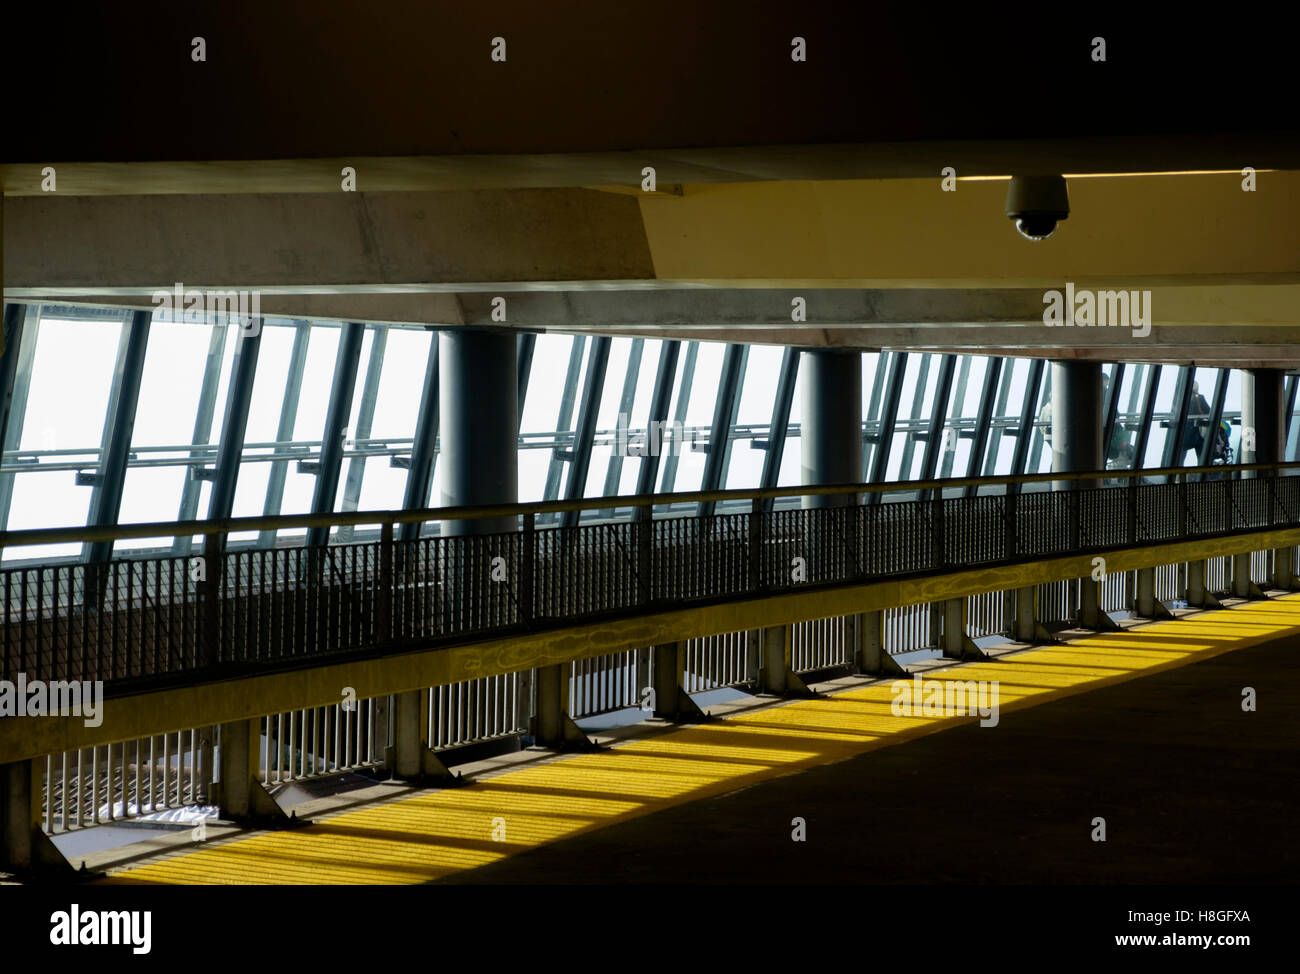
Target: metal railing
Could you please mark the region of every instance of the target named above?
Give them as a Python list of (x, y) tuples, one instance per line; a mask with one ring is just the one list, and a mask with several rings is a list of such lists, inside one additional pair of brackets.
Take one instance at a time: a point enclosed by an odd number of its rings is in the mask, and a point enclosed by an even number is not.
[(209, 801), (216, 728), (209, 727), (186, 730), (47, 755), (44, 759), (41, 825), (48, 835), (159, 814), (172, 809), (205, 804)]
[[(1286, 476), (1190, 481), (1196, 472), (1224, 473), (1223, 467), (1138, 471), (1133, 476), (1176, 475), (1182, 480), (1047, 492), (1019, 492), (1017, 485), (1053, 479), (1051, 475), (634, 497), (489, 507), (339, 514), (16, 532), (0, 535), (0, 545), (109, 540), (125, 537), (205, 535), (205, 554), (184, 558), (170, 556), (0, 569), (0, 677), (105, 681), (109, 693), (147, 686), (190, 684), (246, 672), (316, 665), (322, 661), (634, 615), (672, 606), (709, 603), (899, 576), (914, 576), (1296, 525), (1300, 509), (1300, 478)], [(223, 552), (224, 535), (238, 531), (379, 523), (379, 541)], [(772, 498), (801, 495), (851, 503), (855, 496), (999, 483), (1004, 493), (773, 511), (765, 508)], [(521, 531), (395, 541), (394, 526), (400, 522), (520, 517)], [(643, 515), (632, 521), (537, 530), (534, 519), (542, 512), (603, 506), (639, 507)], [(747, 498), (748, 512), (652, 520), (654, 505)], [(1068, 582), (1042, 586), (1039, 603), (1045, 619), (1064, 621), (1078, 608)], [(1125, 472), (1070, 473), (1070, 481), (1111, 480)], [(1233, 468), (1271, 474), (1300, 464)], [(728, 684), (735, 674), (700, 673), (706, 681)]]

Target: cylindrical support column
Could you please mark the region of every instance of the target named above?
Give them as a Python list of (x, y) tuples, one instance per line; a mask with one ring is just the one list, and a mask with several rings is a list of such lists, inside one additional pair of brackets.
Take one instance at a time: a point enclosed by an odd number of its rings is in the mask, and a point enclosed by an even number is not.
[[(516, 337), (512, 332), (465, 329), (439, 332), (440, 451), (442, 468), (441, 499), (443, 506), (509, 504), (518, 501), (518, 428), (516, 354)], [(515, 517), (451, 521), (442, 525), (444, 535), (503, 533), (517, 530)]]
[[(1102, 445), (1103, 428), (1101, 362), (1070, 360), (1052, 363), (1051, 422), (1052, 472), (1089, 471), (1103, 469), (1105, 461)], [(1066, 489), (1077, 482), (1060, 481), (1053, 483), (1056, 490)], [(1080, 481), (1079, 486), (1097, 486), (1096, 482)]]
[(761, 688), (765, 693), (784, 694), (788, 688), (790, 642), (792, 634), (790, 626), (776, 626), (763, 629), (761, 635), (762, 669)]
[[(802, 483), (811, 486), (860, 482), (862, 474), (862, 353), (822, 349), (803, 350), (802, 376), (804, 399), (800, 438), (802, 454)], [(832, 497), (803, 497), (803, 507), (851, 506), (856, 500), (853, 494)]]
[[(1280, 463), (1285, 455), (1285, 437), (1286, 425), (1283, 387), (1284, 375), (1281, 369), (1265, 369), (1243, 370), (1241, 377), (1242, 430), (1241, 443), (1241, 463)], [(1259, 474), (1248, 473), (1247, 477)]]
[(548, 747), (559, 747), (565, 742), (564, 721), (568, 685), (567, 674), (568, 667), (564, 663), (536, 668), (535, 672), (536, 692), (535, 738), (538, 744)]

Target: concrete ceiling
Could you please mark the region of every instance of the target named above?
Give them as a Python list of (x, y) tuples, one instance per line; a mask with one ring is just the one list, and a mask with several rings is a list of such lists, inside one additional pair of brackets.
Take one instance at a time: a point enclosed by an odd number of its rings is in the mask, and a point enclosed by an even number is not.
[[(3, 111), (7, 137), (0, 149), (5, 298), (149, 307), (148, 295), (173, 286), (258, 289), (265, 314), (811, 345), (1254, 365), (1300, 361), (1300, 143), (1283, 32), (1264, 12), (1231, 24), (1183, 11), (1177, 21), (1066, 11), (990, 19), (983, 10), (934, 12), (911, 4), (667, 3), (649, 12), (635, 5), (495, 3), (477, 8), (390, 0), (381, 19), (347, 4), (315, 4), (312, 18), (247, 0), (205, 8), (150, 1), (92, 13), (56, 45), (14, 44), (6, 57), (9, 77), (40, 79), (39, 98), (11, 99)], [(1116, 329), (1045, 328), (1042, 295), (1069, 282), (1080, 288), (1151, 290), (1152, 332), (1141, 337)], [(1006, 175), (1030, 170), (1070, 173), (1071, 216), (1047, 242), (1020, 239), (1001, 207)], [(46, 16), (35, 8), (6, 14), (11, 37), (29, 36)], [(956, 192), (941, 192), (938, 171), (951, 165), (960, 177)], [(660, 193), (640, 193), (642, 167), (654, 166)], [(509, 296), (504, 324), (488, 313), (496, 293)], [(791, 37), (806, 38), (808, 61), (790, 61)], [(342, 167), (355, 168), (357, 193), (340, 192)], [(1258, 170), (1256, 191), (1242, 192), (1240, 169)], [(190, 59), (192, 37), (205, 37), (207, 61)], [(507, 40), (506, 62), (489, 57), (495, 36)], [(1107, 38), (1106, 62), (1090, 58), (1097, 35)], [(57, 191), (42, 190), (44, 167), (55, 167)], [(806, 300), (806, 321), (791, 320), (793, 298)]]

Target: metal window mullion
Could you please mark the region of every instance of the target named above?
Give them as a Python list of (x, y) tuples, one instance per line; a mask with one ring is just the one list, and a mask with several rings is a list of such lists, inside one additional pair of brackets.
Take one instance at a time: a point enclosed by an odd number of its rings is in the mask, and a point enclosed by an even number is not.
[(1162, 466), (1171, 467), (1182, 464), (1186, 451), (1183, 447), (1185, 427), (1189, 416), (1195, 366), (1184, 366), (1179, 369), (1175, 388), (1170, 431), (1166, 439)]
[[(311, 324), (302, 320), (295, 320), (295, 333), (276, 433), (276, 444), (283, 444), (292, 440), (300, 403), (301, 391), (311, 334)], [(280, 514), (289, 463), (286, 458), (271, 461), (263, 510), (264, 515), (273, 516)], [(276, 538), (276, 530), (260, 531), (257, 542), (259, 547), (268, 548), (274, 546)]]
[[(661, 433), (668, 414), (680, 351), (681, 342), (677, 340), (665, 340), (661, 344), (647, 426), (647, 439), (639, 470), (636, 490), (637, 494), (644, 495), (654, 492), (662, 450), (662, 437), (659, 437), (661, 448), (651, 451), (650, 446), (651, 441), (650, 430), (657, 428)], [(650, 508), (640, 508), (639, 511), (649, 512)], [(678, 447), (674, 441), (674, 450)]]
[[(415, 429), (413, 444), (403, 497), (403, 508), (407, 510), (420, 509), (428, 506), (433, 476), (440, 419), (439, 366), (439, 334), (435, 331), (432, 336)], [(397, 538), (402, 541), (415, 541), (419, 536), (423, 525), (409, 522), (398, 525)]]
[[(210, 451), (198, 448), (210, 446), (214, 415), (224, 353), (229, 331), (229, 321), (213, 322), (210, 326), (209, 342), (191, 440), (190, 459), (200, 462), (186, 468), (178, 514), (179, 522), (196, 519), (202, 488), (202, 480), (195, 476), (201, 468), (201, 462)], [(193, 539), (188, 536), (174, 538), (172, 549), (173, 556), (187, 556), (193, 548)]]
[(1138, 431), (1133, 470), (1145, 468), (1145, 454), (1149, 439), (1150, 428), (1153, 418), (1161, 368), (1159, 364), (1150, 364), (1147, 370), (1141, 417)]
[[(937, 378), (935, 394), (931, 404), (931, 409), (926, 441), (921, 464), (921, 480), (929, 480), (934, 479), (943, 437), (943, 431), (948, 412), (948, 406), (951, 395), (957, 355), (947, 354), (942, 357)], [(927, 496), (929, 492), (921, 491), (917, 494), (918, 499)], [(920, 382), (924, 383), (924, 376)]]
[(521, 424), (526, 395), (530, 378), (536, 343), (536, 335), (529, 333), (522, 333), (517, 336), (516, 349), (517, 393), (517, 409)]
[[(889, 457), (891, 453), (906, 366), (908, 353), (899, 351), (891, 353), (891, 363), (888, 384), (881, 410), (878, 440), (872, 459), (868, 482), (873, 483), (884, 483), (886, 476)], [(870, 503), (875, 505), (880, 503), (881, 493), (872, 493), (870, 497)]]
[(1284, 441), (1289, 441), (1293, 425), (1292, 421), (1297, 397), (1297, 390), (1300, 385), (1300, 376), (1294, 375), (1286, 376), (1284, 394), (1284, 428), (1283, 433)]
[[(688, 343), (686, 357), (683, 363), (681, 381), (678, 387), (676, 407), (673, 414), (672, 430), (684, 429), (690, 398), (692, 392), (694, 375), (698, 357), (699, 343), (694, 341)], [(663, 474), (660, 492), (669, 493), (673, 491), (679, 459), (680, 450), (684, 448), (684, 441), (679, 443), (674, 436), (673, 445), (663, 462)]]
[[(952, 476), (959, 437), (957, 426), (965, 401), (971, 368), (974, 356), (962, 354), (960, 367), (957, 374), (955, 393), (949, 398), (948, 423), (954, 430), (951, 450), (946, 446), (947, 440), (945, 436), (940, 436), (943, 443), (942, 462), (939, 468), (939, 478), (948, 478)], [(986, 362), (986, 372), (989, 367)]]
[[(88, 527), (117, 524), (123, 491), (152, 315), (152, 311), (135, 311), (130, 314), (123, 339), (120, 343), (109, 410), (106, 416), (105, 444), (101, 450), (98, 479), (92, 491), (89, 508)], [(86, 560), (91, 563), (106, 561), (111, 557), (113, 541), (87, 543), (83, 549)]]
[[(1028, 456), (1034, 421), (1037, 414), (1037, 405), (1040, 395), (1045, 369), (1045, 360), (1035, 359), (1031, 362), (1027, 376), (1024, 398), (1010, 472), (1012, 476), (1023, 474)], [(1014, 490), (1019, 491), (1018, 484)]]
[(928, 383), (928, 377), (932, 358), (934, 357), (932, 353), (924, 353), (921, 357), (916, 386), (916, 394), (913, 399), (909, 413), (909, 429), (904, 439), (903, 452), (900, 461), (899, 479), (912, 479), (910, 473), (917, 439), (915, 430), (910, 428), (920, 417), (923, 404), (923, 395)]
[[(607, 372), (609, 353), (612, 340), (609, 336), (598, 336), (593, 339), (573, 443), (569, 472), (565, 485), (565, 500), (578, 500), (584, 497), (592, 452), (597, 418)], [(563, 527), (577, 526), (581, 511), (564, 511), (560, 521)]]
[[(374, 332), (360, 404), (352, 440), (357, 441), (367, 440), (371, 436), (381, 374), (383, 369), (388, 325), (375, 325)], [(340, 509), (346, 512), (357, 511), (367, 458), (362, 455), (352, 457), (349, 463)], [(349, 540), (355, 535), (355, 525), (339, 527), (338, 540)]]
[[(788, 437), (789, 425), (801, 356), (800, 349), (788, 346), (784, 351), (774, 401), (767, 448), (764, 459), (760, 482), (762, 488), (776, 487)], [(773, 502), (769, 499), (763, 502), (763, 510), (770, 510)]]
[[(41, 310), (40, 306), (9, 304), (4, 307), (4, 346), (3, 357), (0, 361), (0, 448), (5, 452), (17, 450), (20, 445), (24, 424)], [(6, 527), (10, 509), (15, 473), (0, 473), (0, 531)]]
[[(1208, 427), (1203, 442), (1199, 459), (1199, 465), (1207, 466), (1211, 464), (1213, 456), (1213, 447), (1222, 418), (1231, 369), (1226, 368), (1219, 368), (1217, 373)], [(1203, 480), (1205, 475), (1200, 473), (1199, 478)]]
[[(726, 346), (719, 381), (719, 386), (701, 484), (701, 491), (719, 490), (725, 476), (727, 459), (730, 451), (730, 432), (734, 425), (739, 403), (739, 395), (746, 364), (748, 346), (734, 343)], [(713, 513), (716, 504), (712, 500), (699, 503), (698, 516), (707, 516)]]
[(862, 435), (862, 464), (861, 479), (867, 480), (872, 458), (871, 439), (867, 431), (872, 422), (879, 426), (880, 417), (878, 413), (885, 386), (885, 377), (890, 356), (889, 352), (882, 350), (877, 353), (872, 383), (872, 388), (864, 420)]
[(1103, 464), (1109, 461), (1111, 448), (1118, 417), (1118, 406), (1123, 376), (1125, 369), (1124, 363), (1115, 363), (1111, 371), (1107, 389), (1106, 399), (1103, 405), (1104, 414), (1102, 447), (1103, 457)]
[(261, 336), (261, 319), (255, 319), (253, 328), (240, 331), (233, 360), (212, 488), (209, 500), (208, 519), (223, 520), (231, 516), (240, 460), (243, 449), (252, 390), (259, 356)]
[[(629, 350), (628, 362), (619, 403), (618, 417), (626, 417), (625, 426), (630, 428), (631, 414), (633, 409), (644, 348), (644, 338), (633, 338)], [(604, 496), (614, 496), (618, 494), (618, 488), (622, 478), (623, 456), (617, 448), (611, 450), (604, 486)], [(611, 508), (600, 513), (600, 517), (612, 517), (614, 512)]]
[[(1001, 382), (1005, 360), (1001, 357), (989, 357), (978, 409), (975, 428), (966, 473), (967, 477), (977, 477), (988, 449), (993, 415), (999, 392), (1000, 384), (1005, 390), (1006, 384)], [(975, 496), (978, 489), (972, 486), (964, 489), (964, 496)], [(1006, 369), (1008, 379), (1011, 370)]]
[(543, 501), (554, 500), (558, 497), (565, 464), (564, 447), (565, 437), (570, 431), (586, 344), (586, 336), (573, 336), (572, 345), (557, 419), (555, 441), (543, 494)]
[[(344, 450), (343, 435), (351, 410), (366, 325), (358, 322), (346, 322), (343, 326), (336, 357), (322, 440), (322, 446), (313, 494), (311, 513), (318, 514), (330, 513), (334, 510)], [(309, 547), (324, 545), (329, 541), (329, 527), (315, 526), (308, 529), (305, 543)]]

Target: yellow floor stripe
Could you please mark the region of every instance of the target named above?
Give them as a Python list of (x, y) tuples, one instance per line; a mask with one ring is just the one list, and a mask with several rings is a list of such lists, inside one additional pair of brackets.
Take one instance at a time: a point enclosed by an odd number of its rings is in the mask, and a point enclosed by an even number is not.
[[(894, 716), (892, 687), (887, 682), (821, 699), (793, 701), (776, 707), (503, 774), (457, 789), (432, 792), (339, 815), (298, 830), (262, 833), (113, 874), (102, 882), (147, 884), (401, 884), (421, 882), (484, 865), (529, 848), (819, 764), (829, 763), (979, 718), (975, 716)], [(1288, 597), (1118, 633), (1101, 634), (992, 661), (924, 674), (925, 681), (998, 681), (1000, 714), (1196, 661), (1300, 631), (1300, 598)]]

